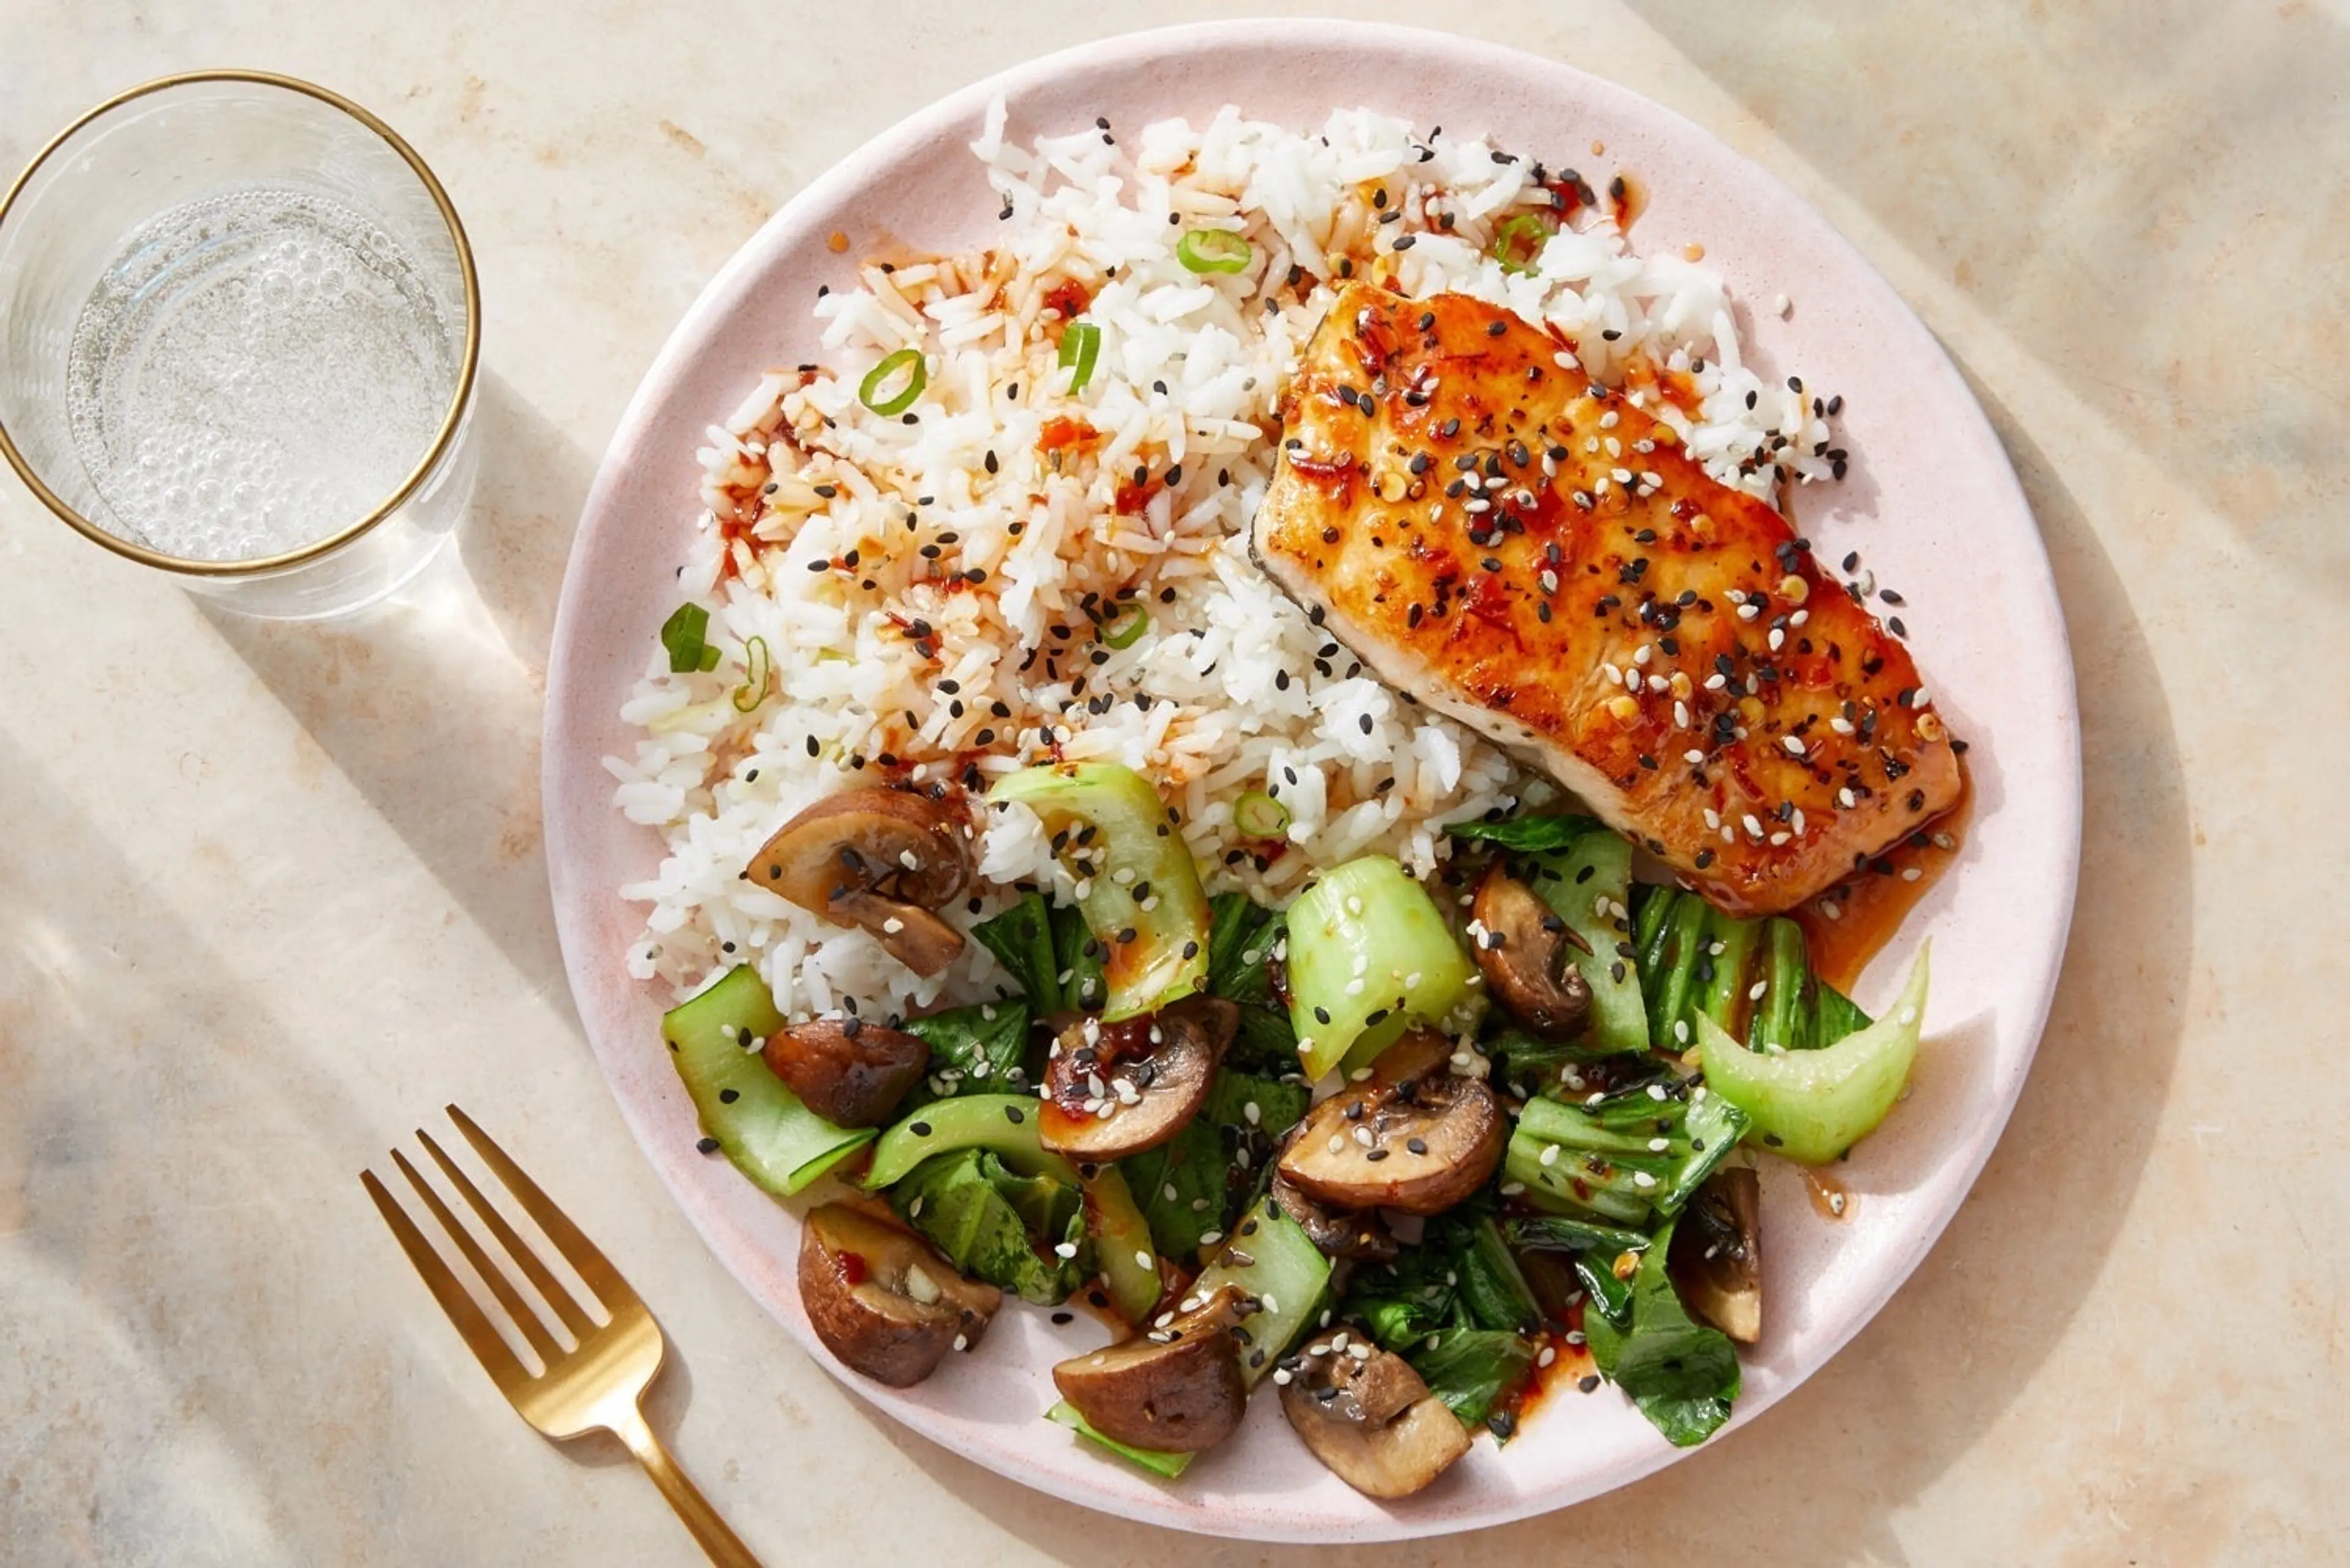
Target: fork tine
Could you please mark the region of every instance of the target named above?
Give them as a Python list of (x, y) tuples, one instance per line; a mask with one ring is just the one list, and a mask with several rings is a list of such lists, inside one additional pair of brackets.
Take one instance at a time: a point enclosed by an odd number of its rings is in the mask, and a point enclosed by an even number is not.
[(484, 1368), (502, 1390), (527, 1378), (527, 1372), (459, 1280), (372, 1171), (363, 1169), (360, 1179), (409, 1259)]
[(401, 1152), (396, 1149), (391, 1152), (392, 1160), (545, 1364), (551, 1365), (561, 1354), (544, 1323), (529, 1306), (504, 1271), (498, 1266)]
[(444, 1107), (461, 1132), (600, 1301), (611, 1312), (638, 1303), (639, 1298), (614, 1267), (530, 1178), (458, 1106), (452, 1104)]
[(429, 1133), (420, 1128), (417, 1133), (424, 1147), (540, 1294), (577, 1339), (584, 1341), (596, 1326), (569, 1290), (560, 1282), (535, 1250), (516, 1232), (501, 1210), (489, 1201), (465, 1171), (457, 1165)]

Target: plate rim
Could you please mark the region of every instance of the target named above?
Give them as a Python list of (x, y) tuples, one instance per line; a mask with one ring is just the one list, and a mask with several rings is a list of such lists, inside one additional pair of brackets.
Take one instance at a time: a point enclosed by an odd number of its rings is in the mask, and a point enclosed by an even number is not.
[[(1932, 374), (1999, 462), (1989, 478), (2003, 503), (2031, 523), (2022, 541), (2033, 554), (2035, 629), (2058, 657), (2058, 776), (2033, 782), (2054, 809), (2064, 849), (2047, 890), (2051, 920), (2040, 983), (2020, 1033), (2029, 1039), (2008, 1078), (1990, 1090), (1997, 1106), (1973, 1147), (1935, 1174), (1950, 1196), (1903, 1237), (1907, 1244), (1810, 1364), (1768, 1388), (1750, 1389), (1717, 1443), (1802, 1386), (1875, 1319), (1937, 1243), (2003, 1135), (2043, 1038), (2062, 971), (2077, 890), (2082, 836), (2082, 747), (2075, 666), (2045, 538), (1989, 416), (1939, 338), (1861, 249), (1782, 178), (1679, 110), (1561, 59), (1438, 29), (1344, 18), (1229, 18), (1118, 34), (1025, 60), (952, 90), (879, 132), (804, 185), (755, 229), (707, 282), (664, 341), (616, 422), (568, 549), (546, 666), (541, 779), (542, 832), (565, 977), (606, 1084), (637, 1144), (708, 1250), (818, 1366), (863, 1404), (950, 1451), (1035, 1490), (1124, 1518), (1171, 1528), (1268, 1541), (1367, 1542), (1420, 1538), (1507, 1523), (1568, 1506), (1639, 1480), (1697, 1450), (1658, 1447), (1551, 1496), (1529, 1490), (1460, 1513), (1387, 1510), (1338, 1524), (1258, 1517), (1215, 1518), (1170, 1488), (1113, 1492), (1077, 1476), (1040, 1476), (1027, 1459), (948, 1430), (960, 1417), (895, 1401), (848, 1375), (778, 1313), (686, 1179), (690, 1167), (657, 1153), (645, 1106), (620, 1091), (610, 1064), (626, 1045), (603, 1039), (586, 998), (612, 982), (592, 941), (563, 838), (568, 815), (558, 795), (579, 746), (568, 701), (585, 596), (582, 565), (625, 477), (625, 459), (702, 348), (709, 325), (743, 297), (781, 238), (903, 152), (983, 115), (989, 101), (1091, 69), (1245, 47), (1435, 51), (1449, 68), (1484, 63), (1558, 74), (1587, 99), (1615, 99), (1657, 119), (1667, 134), (1706, 140), (1778, 205), (1811, 227), (1804, 244), (1841, 252), (1877, 314), (1914, 335)], [(586, 885), (584, 897), (611, 898), (611, 888)]]

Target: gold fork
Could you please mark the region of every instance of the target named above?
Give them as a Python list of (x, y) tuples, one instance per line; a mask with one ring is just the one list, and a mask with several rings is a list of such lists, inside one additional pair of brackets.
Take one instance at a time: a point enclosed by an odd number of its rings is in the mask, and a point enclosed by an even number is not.
[[(546, 1262), (425, 1130), (417, 1130), (424, 1147), (549, 1312), (534, 1311), (508, 1269), (500, 1267), (399, 1149), (390, 1158), (544, 1366), (535, 1376), (499, 1333), (489, 1314), (371, 1170), (360, 1173), (364, 1185), (408, 1257), (494, 1383), (531, 1427), (559, 1442), (601, 1428), (625, 1443), (712, 1561), (725, 1568), (760, 1568), (757, 1561), (676, 1464), (645, 1421), (640, 1399), (661, 1365), (665, 1345), (661, 1330), (637, 1293), (541, 1189), (456, 1105), (446, 1111), (474, 1150), (586, 1286), (592, 1299), (584, 1303), (558, 1281)], [(598, 1303), (608, 1320), (596, 1323), (590, 1312)]]

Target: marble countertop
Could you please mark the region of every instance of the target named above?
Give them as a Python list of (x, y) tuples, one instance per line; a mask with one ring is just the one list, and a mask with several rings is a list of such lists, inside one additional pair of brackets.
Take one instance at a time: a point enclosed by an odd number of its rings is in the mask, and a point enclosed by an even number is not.
[[(650, 356), (707, 277), (775, 205), (899, 114), (973, 78), (1075, 39), (1251, 7), (1198, 3), (868, 8), (852, 27), (810, 26), (795, 7), (708, 5), (54, 5), (0, 0), (0, 171), (89, 102), (144, 77), (208, 64), (263, 66), (330, 84), (391, 119), (442, 173), (473, 234), (486, 307), (480, 504), (453, 566), (396, 607), (319, 628), (226, 618), (72, 536), (12, 483), (0, 488), (0, 1560), (31, 1564), (689, 1563), (693, 1548), (619, 1449), (556, 1449), (515, 1421), (386, 1241), (354, 1174), (452, 1099), (467, 1105), (564, 1199), (653, 1303), (679, 1350), (655, 1421), (750, 1544), (773, 1563), (1260, 1563), (1303, 1554), (1122, 1524), (1031, 1493), (892, 1428), (829, 1381), (729, 1279), (636, 1156), (570, 1012), (547, 906), (536, 785), (542, 671), (567, 540), (605, 438)], [(2350, 748), (2324, 675), (2293, 737), (2274, 732), (2273, 670), (2350, 665), (2349, 213), (2339, 195), (2350, 126), (2350, 13), (2338, 2), (1935, 5), (1815, 0), (1726, 16), (1700, 0), (1329, 7), (1460, 29), (1574, 61), (1677, 108), (1783, 176), (1856, 241), (1951, 348), (2005, 440), (2046, 536), (2076, 653), (2085, 722), (2087, 824), (2078, 912), (2046, 1042), (2004, 1140), (1942, 1242), (1871, 1327), (1775, 1411), (1653, 1479), (1573, 1511), (1481, 1535), (1359, 1553), (1388, 1563), (2305, 1563), (2350, 1556), (2344, 1205), (2334, 1194), (2350, 1084), (2316, 1012), (2341, 965), (2330, 827)]]

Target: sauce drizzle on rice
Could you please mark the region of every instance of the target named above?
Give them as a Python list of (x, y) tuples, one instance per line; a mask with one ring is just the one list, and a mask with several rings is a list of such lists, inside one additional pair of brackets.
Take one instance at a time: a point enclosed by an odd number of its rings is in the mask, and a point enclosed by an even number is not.
[[(744, 883), (735, 874), (775, 826), (819, 796), (879, 777), (975, 790), (1027, 762), (1117, 761), (1159, 782), (1211, 887), (1284, 904), (1317, 866), (1387, 852), (1424, 876), (1445, 858), (1444, 823), (1554, 799), (1555, 787), (1471, 732), (1379, 683), (1255, 568), (1244, 540), (1280, 442), (1279, 398), (1338, 280), (1367, 276), (1412, 296), (1460, 291), (1503, 304), (1544, 327), (1596, 379), (1625, 386), (1717, 478), (1762, 496), (1833, 476), (1831, 426), (1816, 398), (1745, 363), (1722, 281), (1677, 254), (1636, 255), (1611, 202), (1576, 175), (1453, 133), (1424, 139), (1398, 119), (1348, 109), (1313, 128), (1274, 127), (1226, 108), (1203, 123), (1159, 122), (1107, 144), (1096, 130), (1008, 142), (1000, 104), (972, 150), (1005, 216), (986, 251), (868, 267), (816, 299), (810, 363), (764, 377), (704, 449), (703, 515), (680, 587), (710, 611), (715, 670), (674, 675), (655, 649), (622, 716), (642, 731), (632, 756), (610, 758), (620, 810), (664, 836), (660, 870), (621, 892), (648, 908), (630, 970), (686, 993), (723, 963), (755, 961), (785, 1011), (805, 1016), (856, 998), (875, 1015), (993, 993), (993, 960), (977, 944), (937, 980), (919, 981), (874, 945)], [(1032, 817), (990, 812), (977, 845), (980, 880), (959, 924), (994, 910), (1017, 883), (1071, 888)], [(858, 384), (884, 357), (910, 347), (925, 355), (926, 391), (897, 416), (860, 404)], [(1250, 255), (1238, 272), (1191, 272), (1177, 252), (1195, 226), (1238, 232)], [(754, 636), (771, 651), (779, 696), (743, 714), (730, 702)], [(1100, 332), (1097, 367), (1075, 395), (1057, 353), (1066, 324), (1080, 316)], [(1255, 790), (1288, 812), (1285, 841), (1248, 838), (1232, 820), (1234, 802)], [(1529, 267), (1506, 271), (1492, 253), (1503, 223), (1534, 215), (1547, 235)], [(1126, 604), (1147, 612), (1139, 636), (1106, 638)]]

